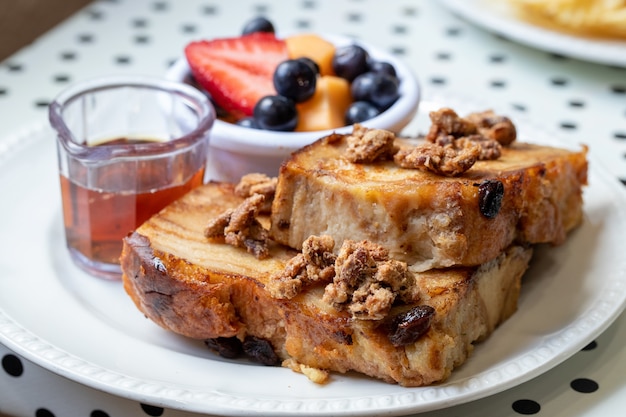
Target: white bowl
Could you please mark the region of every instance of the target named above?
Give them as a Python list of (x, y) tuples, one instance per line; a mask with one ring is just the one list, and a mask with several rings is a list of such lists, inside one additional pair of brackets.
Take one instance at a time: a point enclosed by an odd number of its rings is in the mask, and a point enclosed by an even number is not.
[[(211, 133), (207, 169), (207, 179), (220, 181), (237, 182), (245, 173), (258, 172), (273, 176), (277, 176), (281, 162), (293, 152), (317, 140), (334, 132), (347, 133), (352, 131), (352, 125), (336, 129), (305, 132), (280, 132), (247, 128), (216, 119)], [(376, 117), (362, 123), (364, 126), (389, 130), (398, 133), (412, 120), (417, 111), (420, 98), (420, 90), (416, 77), (405, 63), (391, 55), (366, 43), (346, 37), (334, 35), (320, 35), (337, 46), (356, 43), (364, 47), (374, 59), (391, 63), (395, 68), (400, 81), (399, 98), (391, 107)], [(184, 57), (176, 61), (166, 74), (166, 78), (176, 81), (190, 83), (191, 79), (190, 69)]]

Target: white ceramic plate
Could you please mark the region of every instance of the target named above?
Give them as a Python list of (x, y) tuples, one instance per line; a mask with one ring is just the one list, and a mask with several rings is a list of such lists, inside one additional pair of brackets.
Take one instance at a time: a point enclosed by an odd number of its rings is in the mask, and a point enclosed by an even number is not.
[(577, 37), (553, 31), (519, 20), (515, 15), (506, 1), (490, 0), (442, 0), (442, 4), (461, 17), (486, 29), (502, 35), (510, 39), (535, 48), (579, 59), (598, 63), (621, 66), (626, 66), (626, 40), (606, 40)]
[[(623, 309), (626, 298), (626, 261), (623, 255), (623, 237), (626, 233), (626, 198), (622, 185), (591, 161), (590, 185), (585, 192), (585, 219), (581, 227), (573, 232), (565, 246), (538, 249), (531, 268), (525, 277), (518, 312), (498, 329), (489, 340), (477, 346), (473, 356), (442, 385), (420, 388), (403, 388), (356, 375), (334, 375), (329, 385), (319, 386), (289, 370), (220, 359), (210, 353), (201, 342), (188, 340), (160, 329), (138, 312), (118, 282), (109, 282), (85, 275), (71, 263), (64, 246), (53, 134), (44, 126), (37, 126), (0, 141), (0, 245), (0, 342), (32, 361), (58, 374), (103, 391), (149, 404), (188, 411), (237, 416), (250, 415), (283, 416), (398, 415), (438, 409), (488, 396), (524, 382), (552, 368), (578, 351), (610, 325)], [(548, 136), (531, 125), (519, 125), (522, 140), (556, 144)], [(426, 100), (420, 108), (420, 120), (425, 119), (425, 112), (441, 104)]]

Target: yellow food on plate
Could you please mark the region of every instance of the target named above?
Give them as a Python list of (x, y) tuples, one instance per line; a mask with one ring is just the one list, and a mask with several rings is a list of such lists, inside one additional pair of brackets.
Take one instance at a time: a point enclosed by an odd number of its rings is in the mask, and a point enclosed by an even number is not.
[(507, 0), (514, 7), (521, 17), (528, 21), (545, 27), (563, 30), (575, 35), (610, 38), (626, 38), (626, 0)]
[(335, 46), (330, 42), (320, 36), (313, 34), (298, 34), (285, 38), (289, 57), (293, 59), (304, 57), (310, 58), (318, 64), (321, 76), (328, 75), (335, 75), (332, 66), (332, 61), (335, 50)]
[(310, 99), (297, 105), (299, 117), (295, 131), (314, 131), (339, 128), (345, 125), (345, 113), (351, 103), (350, 86), (349, 82), (341, 77), (326, 75), (318, 78), (315, 93)]

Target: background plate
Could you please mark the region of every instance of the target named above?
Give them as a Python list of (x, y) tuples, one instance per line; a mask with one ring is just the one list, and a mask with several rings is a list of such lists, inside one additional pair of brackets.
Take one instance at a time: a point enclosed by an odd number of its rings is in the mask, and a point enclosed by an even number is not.
[(535, 48), (587, 61), (626, 67), (626, 40), (605, 40), (577, 37), (553, 31), (519, 20), (505, 1), (491, 0), (442, 0), (441, 3), (459, 16), (484, 28), (518, 42)]
[[(269, 368), (241, 361), (233, 362), (214, 357), (200, 342), (186, 339), (164, 331), (143, 317), (125, 294), (119, 282), (108, 282), (85, 275), (71, 263), (64, 246), (54, 136), (43, 124), (23, 131), (3, 142), (0, 151), (0, 192), (4, 203), (0, 207), (0, 272), (0, 341), (19, 354), (56, 373), (97, 389), (145, 403), (182, 410), (223, 415), (365, 415), (398, 415), (438, 409), (487, 396), (524, 382), (548, 370), (577, 352), (606, 328), (622, 311), (626, 298), (626, 266), (620, 245), (626, 232), (626, 199), (622, 185), (590, 161), (590, 185), (585, 191), (585, 217), (582, 226), (572, 233), (567, 243), (559, 247), (540, 247), (524, 280), (518, 312), (498, 329), (488, 341), (477, 346), (473, 356), (443, 384), (424, 388), (403, 388), (356, 375), (334, 375), (329, 385), (317, 386), (301, 375), (282, 368)], [(444, 99), (425, 99), (421, 105), (417, 126), (427, 126), (427, 111), (446, 104), (465, 114), (468, 105)], [(541, 130), (517, 119), (521, 140), (559, 145)], [(470, 110), (480, 110), (472, 104)]]

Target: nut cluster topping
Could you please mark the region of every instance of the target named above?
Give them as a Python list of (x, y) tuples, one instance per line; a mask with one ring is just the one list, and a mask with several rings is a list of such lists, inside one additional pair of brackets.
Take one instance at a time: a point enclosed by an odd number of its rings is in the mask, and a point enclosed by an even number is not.
[(497, 115), (492, 111), (473, 113), (464, 118), (459, 116), (455, 111), (449, 108), (442, 108), (429, 114), (432, 123), (429, 131), (425, 138), (427, 142), (418, 146), (400, 151), (393, 158), (400, 167), (426, 170), (440, 175), (451, 176), (459, 175), (471, 168), (477, 160), (492, 160), (500, 157), (502, 146), (509, 146), (516, 138), (516, 129), (512, 122), (506, 117)]
[(257, 217), (265, 201), (265, 196), (261, 194), (255, 194), (246, 199), (236, 208), (228, 210), (221, 215), (210, 222), (206, 228), (204, 233), (207, 238), (219, 238), (223, 237), (226, 243), (236, 247), (242, 247), (259, 259), (265, 258), (269, 256), (269, 233), (258, 221)]
[(283, 270), (271, 276), (266, 287), (272, 297), (280, 299), (290, 299), (294, 297), (306, 286), (315, 282), (328, 282), (333, 279), (335, 272), (335, 261), (336, 257), (333, 252), (334, 246), (334, 240), (329, 236), (311, 236), (303, 242), (302, 252), (290, 259)]
[(401, 150), (395, 154), (394, 159), (395, 163), (403, 168), (417, 169), (429, 171), (439, 174), (449, 176), (455, 176), (461, 174), (471, 168), (479, 158), (481, 153), (481, 147), (476, 143), (466, 138), (454, 140), (443, 146), (436, 143), (427, 142), (418, 146)]
[[(429, 114), (432, 123), (423, 143), (414, 147), (399, 150), (394, 144), (395, 133), (378, 129), (370, 129), (355, 123), (353, 132), (345, 136), (348, 145), (344, 156), (352, 163), (370, 163), (383, 160), (393, 159), (396, 164), (403, 168), (418, 169), (446, 176), (457, 176), (468, 170), (479, 160), (494, 160), (500, 157), (502, 147), (510, 145), (516, 138), (516, 128), (507, 117), (497, 115), (491, 110), (473, 113), (461, 118), (453, 109), (443, 108)], [(331, 143), (337, 140), (341, 135), (334, 135), (326, 141)]]
[(287, 299), (295, 297), (308, 285), (314, 283), (327, 283), (322, 300), (337, 309), (349, 311), (355, 318), (366, 320), (381, 320), (387, 316), (397, 297), (404, 302), (414, 302), (417, 296), (413, 276), (408, 270), (407, 263), (389, 259), (388, 251), (381, 246), (367, 241), (358, 242), (349, 240), (345, 240), (337, 255), (333, 255), (334, 241), (330, 236), (311, 236), (304, 243), (302, 252), (291, 259), (283, 271), (271, 276), (266, 288), (274, 298)]
[(395, 138), (395, 134), (389, 131), (380, 129), (369, 129), (359, 124), (355, 124), (352, 133), (346, 137), (348, 145), (345, 156), (350, 161), (354, 163), (370, 163), (381, 160), (390, 159), (397, 150), (394, 144)]
[(413, 276), (408, 270), (406, 263), (395, 260), (389, 259), (388, 251), (379, 245), (366, 241), (359, 242), (348, 240), (343, 243), (335, 262), (335, 276), (332, 283), (326, 286), (323, 300), (339, 310), (347, 310), (356, 318), (366, 320), (380, 320), (387, 316), (390, 309), (397, 297), (406, 302), (413, 302), (417, 295)]
[(248, 198), (255, 194), (260, 194), (265, 196), (265, 200), (260, 209), (260, 213), (268, 213), (271, 211), (271, 207), (274, 197), (278, 180), (277, 177), (270, 177), (264, 174), (258, 173), (252, 173), (243, 176), (240, 181), (236, 186), (234, 190), (235, 194), (243, 198)]

